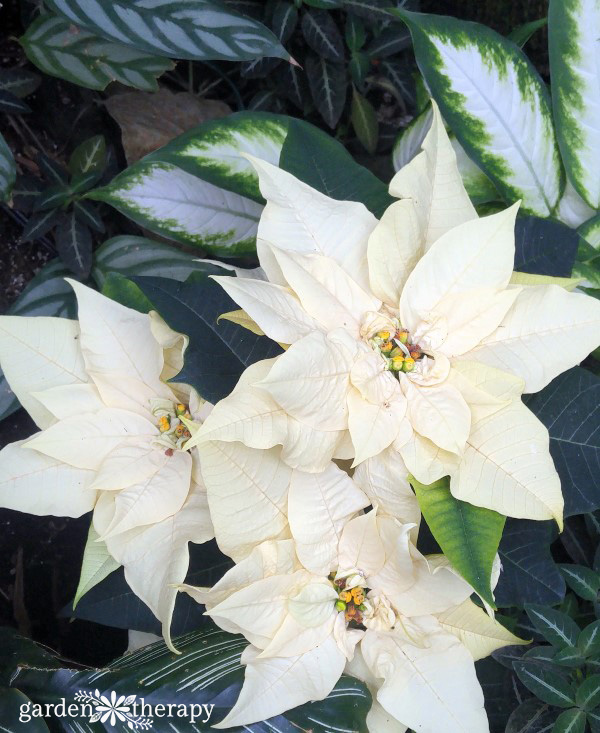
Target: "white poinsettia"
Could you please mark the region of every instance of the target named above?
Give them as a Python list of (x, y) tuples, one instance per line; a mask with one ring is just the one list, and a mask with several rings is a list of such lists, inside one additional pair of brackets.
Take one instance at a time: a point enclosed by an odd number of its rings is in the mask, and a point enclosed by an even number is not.
[(180, 418), (185, 415), (201, 422), (211, 409), (188, 386), (165, 384), (181, 367), (187, 338), (172, 331), (156, 314), (150, 316), (133, 311), (76, 282), (71, 282), (77, 296), (79, 321), (57, 318), (0, 316), (0, 365), (11, 388), (41, 430), (31, 438), (7, 445), (0, 453), (0, 506), (38, 515), (79, 516), (93, 509), (93, 528), (111, 556), (124, 567), (128, 584), (162, 622), (167, 643), (176, 594), (172, 584), (183, 582), (189, 562), (188, 541), (203, 543), (214, 536), (196, 451), (181, 450), (190, 435)]
[[(219, 405), (190, 444), (214, 443), (226, 452), (241, 444), (271, 453), (274, 466), (278, 449), (289, 468), (320, 472), (332, 458), (352, 459), (356, 467), (374, 460), (388, 484), (410, 472), (425, 485), (449, 474), (453, 496), (513, 517), (562, 520), (563, 503), (560, 482), (549, 453), (549, 432), (521, 402), (521, 393), (539, 391), (558, 374), (581, 361), (599, 343), (600, 301), (553, 284), (528, 285), (513, 275), (515, 207), (479, 219), (460, 180), (455, 156), (437, 110), (421, 152), (393, 178), (389, 191), (400, 199), (388, 208), (379, 222), (361, 203), (332, 200), (269, 163), (253, 159), (267, 203), (258, 228), (258, 252), (267, 280), (215, 277), (267, 336), (290, 347), (274, 360), (254, 366), (234, 394)], [(275, 490), (268, 469), (255, 471), (256, 492), (284, 497), (282, 475)], [(213, 505), (220, 501), (227, 471), (210, 469), (205, 477)]]
[[(443, 556), (423, 557), (410, 540), (415, 527), (373, 512), (352, 516), (338, 526), (337, 533), (320, 533), (312, 544), (292, 539), (266, 541), (233, 568), (211, 589), (181, 587), (207, 608), (207, 614), (226, 631), (243, 634), (250, 643), (241, 658), (246, 667), (245, 682), (235, 706), (217, 728), (246, 725), (269, 718), (308, 701), (326, 698), (344, 670), (366, 681), (376, 701), (367, 720), (371, 733), (405, 731), (407, 727), (426, 733), (484, 733), (488, 731), (482, 692), (475, 674), (474, 661), (507, 644), (522, 643), (469, 599), (473, 589), (453, 572)], [(330, 509), (340, 502), (332, 483), (325, 500)], [(326, 515), (325, 509), (313, 513), (317, 525)], [(299, 531), (311, 533), (306, 526)]]

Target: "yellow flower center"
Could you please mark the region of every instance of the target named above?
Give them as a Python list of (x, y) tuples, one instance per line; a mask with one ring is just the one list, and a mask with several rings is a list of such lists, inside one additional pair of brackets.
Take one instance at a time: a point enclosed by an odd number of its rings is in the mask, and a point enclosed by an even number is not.
[(335, 589), (338, 593), (338, 598), (334, 603), (335, 611), (343, 612), (347, 623), (353, 622), (359, 626), (363, 620), (363, 613), (368, 610), (370, 605), (366, 597), (368, 590), (364, 584), (364, 578), (357, 573), (353, 572), (342, 577), (337, 577), (332, 572), (330, 579)]
[(157, 442), (168, 450), (181, 449), (183, 445), (191, 436), (191, 434), (183, 421), (192, 419), (188, 406), (182, 403), (175, 404), (168, 400), (157, 398), (151, 400), (151, 411), (157, 421), (157, 425), (160, 435)]
[(422, 359), (423, 355), (421, 348), (418, 344), (412, 343), (409, 331), (403, 328), (397, 323), (396, 331), (382, 330), (377, 332), (368, 341), (372, 348), (379, 353), (386, 363), (388, 370), (397, 375), (401, 372), (408, 373), (415, 369), (416, 362)]

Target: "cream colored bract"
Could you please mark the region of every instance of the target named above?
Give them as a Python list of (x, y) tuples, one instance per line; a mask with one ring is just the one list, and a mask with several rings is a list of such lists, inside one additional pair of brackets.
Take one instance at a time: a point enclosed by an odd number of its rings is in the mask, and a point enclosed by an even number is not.
[(30, 439), (9, 444), (0, 453), (0, 506), (39, 515), (78, 516), (93, 510), (93, 528), (111, 556), (124, 567), (128, 584), (163, 623), (163, 634), (170, 645), (169, 628), (177, 591), (171, 586), (184, 580), (188, 565), (188, 541), (203, 543), (214, 536), (196, 451), (180, 450), (189, 435), (180, 417), (187, 415), (201, 421), (211, 409), (187, 386), (165, 384), (181, 369), (186, 338), (172, 331), (155, 313), (151, 317), (125, 307), (76, 282), (71, 282), (78, 300), (79, 321), (37, 317), (0, 317), (0, 364), (12, 389), (41, 430)]
[[(229, 451), (225, 444), (263, 449), (272, 459), (253, 471), (257, 509), (270, 496), (272, 508), (285, 501), (285, 469), (280, 469), (273, 489), (277, 455), (290, 470), (321, 472), (331, 459), (350, 459), (356, 468), (374, 460), (383, 465), (378, 470), (401, 483), (409, 472), (425, 485), (449, 474), (453, 496), (511, 517), (562, 520), (563, 503), (560, 482), (549, 453), (549, 432), (521, 402), (521, 393), (540, 390), (557, 375), (581, 361), (599, 342), (600, 302), (555, 284), (513, 284), (514, 224), (518, 206), (479, 219), (462, 185), (453, 151), (437, 110), (420, 154), (394, 177), (389, 191), (401, 199), (390, 206), (379, 222), (361, 203), (332, 200), (269, 163), (252, 158), (267, 203), (258, 230), (258, 251), (267, 280), (224, 277), (215, 278), (268, 337), (291, 345), (279, 358), (251, 367), (232, 396), (221, 402), (190, 444), (213, 444), (209, 451)], [(275, 539), (286, 527), (281, 513), (271, 510), (272, 521), (253, 519), (251, 506), (242, 518), (246, 534), (258, 540)], [(227, 505), (225, 469), (206, 473), (210, 502), (217, 516)], [(221, 528), (217, 518), (217, 540), (235, 554), (247, 554), (250, 546), (238, 547), (236, 523)]]
[[(340, 521), (336, 533), (319, 533), (322, 541), (331, 542), (318, 562), (316, 551), (300, 552), (297, 539), (263, 542), (210, 589), (181, 587), (208, 608), (207, 613), (226, 631), (243, 634), (251, 644), (241, 656), (246, 667), (245, 682), (235, 706), (217, 728), (246, 725), (266, 719), (311, 700), (325, 699), (344, 670), (368, 683), (375, 701), (367, 720), (371, 733), (405, 731), (407, 727), (427, 733), (487, 733), (488, 727), (481, 689), (475, 674), (474, 661), (507, 644), (523, 643), (469, 600), (473, 589), (453, 572), (442, 555), (425, 558), (410, 541), (416, 527), (372, 511)], [(331, 509), (340, 501), (336, 486), (331, 481), (322, 498)], [(321, 513), (317, 510), (314, 516), (317, 524)]]

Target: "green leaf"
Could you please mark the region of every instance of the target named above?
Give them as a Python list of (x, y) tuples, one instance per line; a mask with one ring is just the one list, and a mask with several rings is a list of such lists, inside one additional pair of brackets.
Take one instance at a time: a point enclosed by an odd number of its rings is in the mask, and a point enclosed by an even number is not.
[(367, 36), (365, 27), (363, 23), (359, 18), (349, 14), (346, 19), (345, 28), (345, 39), (348, 49), (352, 52), (360, 50), (364, 45)]
[(106, 40), (81, 28), (74, 28), (70, 22), (60, 17), (45, 15), (36, 19), (27, 29), (20, 41), (30, 61), (47, 74), (54, 76), (91, 89), (102, 90), (112, 81), (118, 81), (122, 84), (146, 91), (155, 91), (158, 87), (155, 78), (174, 66), (171, 61), (161, 57), (153, 56), (125, 45)]
[(492, 182), (478, 165), (472, 161), (458, 140), (453, 136), (451, 136), (451, 143), (457, 158), (457, 165), (464, 185), (466, 190), (474, 204), (477, 205), (495, 201), (500, 201), (501, 197)]
[[(28, 638), (20, 635), (17, 630), (9, 627), (0, 627), (0, 686), (8, 686), (17, 668), (21, 666), (34, 666), (48, 669), (58, 669), (60, 664), (54, 655)], [(1, 717), (0, 722), (4, 722)]]
[(9, 92), (19, 98), (25, 98), (36, 90), (41, 82), (41, 77), (37, 74), (26, 69), (20, 68), (12, 69), (0, 69), (0, 90)]
[(507, 201), (523, 200), (522, 210), (543, 217), (551, 216), (562, 194), (565, 181), (553, 127), (549, 96), (545, 86), (532, 64), (514, 44), (485, 26), (448, 17), (395, 11), (410, 27), (418, 64), (444, 117), (469, 156), (490, 178)]
[(546, 26), (549, 20), (545, 17), (522, 24), (515, 28), (508, 34), (507, 38), (521, 48), (524, 46), (536, 31)]
[(600, 66), (600, 48), (598, 42), (598, 30), (600, 26), (600, 4), (584, 0), (551, 0), (549, 10), (549, 51), (552, 82), (552, 95), (558, 140), (568, 176), (574, 187), (587, 204), (596, 210), (600, 208), (600, 182), (594, 163), (600, 158), (600, 88), (598, 82), (598, 70)]
[(584, 656), (588, 657), (597, 656), (600, 652), (600, 620), (597, 620), (585, 627), (581, 632), (577, 641), (577, 647)]
[(595, 511), (600, 507), (600, 494), (597, 489), (598, 468), (600, 464), (600, 411), (594, 409), (600, 402), (600, 378), (585, 369), (577, 367), (560, 375), (541, 391), (532, 395), (525, 395), (523, 401), (546, 427), (550, 435), (550, 451), (561, 480), (565, 506), (564, 517)]
[(0, 133), (0, 201), (8, 201), (10, 197), (11, 191), (16, 179), (16, 166), (14, 158), (3, 136)]
[(593, 710), (600, 705), (600, 674), (596, 674), (588, 677), (578, 686), (576, 693), (576, 702), (578, 706), (584, 710)]
[(73, 604), (74, 607), (78, 604), (79, 600), (92, 588), (102, 581), (112, 572), (121, 566), (109, 553), (105, 543), (97, 541), (99, 536), (95, 530), (93, 524), (91, 524), (89, 530), (81, 566), (80, 577)]
[(580, 240), (579, 234), (559, 221), (532, 217), (518, 217), (515, 226), (515, 254), (514, 269), (521, 272), (559, 277), (570, 277)]
[(344, 48), (342, 36), (330, 13), (324, 10), (306, 10), (303, 15), (301, 25), (303, 35), (308, 46), (320, 56), (332, 62), (340, 63), (344, 61)]
[(0, 717), (2, 733), (22, 733), (25, 725), (28, 733), (49, 733), (49, 729), (43, 719), (38, 717), (27, 720), (28, 713), (31, 709), (32, 704), (28, 697), (18, 690), (5, 687), (0, 687)]
[(3, 112), (7, 114), (26, 114), (31, 112), (31, 109), (28, 105), (15, 95), (7, 91), (0, 89), (0, 112)]
[(586, 716), (590, 727), (591, 733), (600, 733), (600, 713), (596, 712), (588, 711)]
[[(220, 315), (236, 309), (236, 305), (218, 284), (201, 273), (195, 273), (186, 283), (155, 277), (136, 277), (132, 278), (170, 327), (189, 336), (190, 340), (184, 355), (184, 367), (175, 380), (192, 385), (205, 400), (215, 403), (231, 392), (245, 368), (254, 362), (280, 354), (281, 348), (264, 336), (257, 336), (246, 329), (227, 321), (216, 322)], [(207, 352), (212, 358), (206, 358)]]
[(583, 599), (594, 602), (597, 600), (599, 589), (600, 591), (600, 575), (590, 568), (581, 565), (571, 564), (559, 564), (559, 568), (568, 586)]
[(600, 214), (597, 215), (581, 225), (578, 229), (578, 233), (600, 254)]
[(430, 129), (433, 113), (431, 105), (429, 103), (409, 124), (405, 129), (400, 132), (394, 145), (392, 156), (392, 160), (395, 171), (399, 170), (412, 160), (420, 151), (423, 142), (427, 133)]
[(81, 223), (85, 224), (98, 233), (104, 233), (105, 227), (102, 218), (98, 212), (97, 207), (91, 203), (86, 201), (77, 200), (73, 202), (73, 211), (75, 215)]
[(575, 647), (581, 630), (572, 618), (561, 612), (549, 607), (536, 604), (526, 604), (525, 609), (529, 618), (534, 626), (547, 641), (559, 650), (568, 647)]
[(389, 21), (391, 18), (389, 10), (391, 4), (389, 0), (342, 0), (343, 7), (347, 12), (352, 13), (371, 22), (380, 20)]
[(20, 238), (23, 242), (32, 241), (42, 237), (56, 226), (61, 217), (61, 211), (57, 209), (49, 209), (49, 210), (33, 213), (24, 227)]
[(570, 647), (566, 647), (555, 654), (553, 661), (558, 665), (571, 668), (575, 668), (584, 666), (586, 661), (584, 657), (580, 653), (578, 648)]
[(271, 25), (273, 31), (281, 43), (285, 43), (292, 35), (296, 27), (298, 19), (298, 11), (294, 3), (287, 0), (278, 0), (273, 11), (273, 15)]
[(261, 23), (209, 0), (155, 0), (150, 3), (144, 0), (113, 0), (108, 4), (99, 0), (48, 0), (49, 6), (72, 22), (102, 36), (148, 53), (180, 59), (242, 61), (264, 56), (275, 56), (289, 61), (290, 57), (273, 33)]
[(290, 118), (265, 112), (249, 112), (245, 111), (230, 115), (225, 118), (206, 122), (175, 138), (165, 146), (147, 156), (144, 161), (155, 161), (171, 164), (218, 187), (263, 203), (258, 184), (258, 177), (250, 163), (242, 154), (250, 154), (277, 166), (286, 135)]
[(117, 273), (126, 277), (134, 275), (147, 276), (156, 275), (184, 282), (193, 271), (214, 273), (214, 266), (174, 247), (142, 237), (123, 235), (106, 240), (95, 252), (92, 276), (100, 288), (111, 273)]
[(103, 135), (96, 135), (84, 141), (76, 147), (69, 159), (68, 168), (72, 175), (85, 174), (95, 171), (102, 171), (106, 163), (106, 142)]
[(451, 564), (486, 602), (495, 608), (491, 587), (492, 566), (497, 552), (506, 518), (494, 511), (474, 506), (454, 498), (450, 492), (448, 479), (444, 478), (428, 486), (421, 484), (411, 476), (410, 481), (413, 487), (423, 515), (434, 537)]
[(362, 88), (364, 85), (365, 80), (370, 70), (370, 61), (368, 55), (363, 51), (357, 51), (352, 53), (350, 61), (348, 65), (348, 71), (354, 84)]
[(244, 197), (219, 188), (171, 164), (150, 160), (143, 160), (124, 170), (105, 187), (94, 190), (88, 194), (89, 198), (106, 202), (145, 228), (184, 244), (201, 247), (210, 252), (226, 257), (231, 257), (254, 253), (256, 232), (262, 206)]
[[(45, 265), (32, 279), (7, 311), (5, 315), (36, 316), (58, 316), (74, 318), (76, 314), (75, 298), (72, 288), (65, 282), (64, 277), (71, 275), (57, 257)], [(19, 408), (20, 404), (10, 389), (6, 380), (0, 369), (0, 420), (15, 412)]]
[(335, 128), (343, 111), (346, 99), (347, 83), (346, 72), (344, 66), (332, 63), (320, 56), (313, 54), (308, 54), (305, 62), (309, 85), (313, 101), (322, 118), (331, 129)]
[(102, 294), (127, 307), (142, 313), (147, 313), (153, 309), (153, 305), (144, 295), (138, 286), (126, 277), (116, 272), (110, 272), (104, 280), (101, 289)]
[(582, 711), (574, 707), (573, 709), (567, 710), (560, 714), (553, 727), (551, 733), (584, 733), (586, 724), (586, 714)]
[(57, 184), (45, 188), (36, 199), (33, 208), (34, 212), (41, 212), (61, 207), (69, 202), (71, 195), (71, 191), (69, 187), (64, 184)]
[(310, 186), (336, 200), (349, 200), (362, 202), (375, 216), (380, 217), (386, 209), (394, 200), (388, 193), (386, 185), (368, 170), (358, 164), (340, 143), (316, 128), (305, 124), (298, 120), (290, 120), (288, 134), (281, 152), (280, 167), (289, 172)]
[(55, 232), (55, 242), (57, 251), (62, 260), (72, 272), (82, 278), (86, 278), (92, 267), (92, 240), (90, 230), (79, 221), (73, 211), (62, 218)]
[[(158, 642), (116, 660), (102, 670), (68, 670), (20, 669), (13, 683), (34, 701), (44, 702), (66, 700), (71, 703), (76, 692), (83, 691), (93, 694), (96, 689), (102, 694), (136, 695), (152, 705), (214, 705), (209, 725), (217, 724), (232, 707), (239, 693), (244, 675), (244, 669), (240, 662), (241, 653), (248, 644), (242, 636), (225, 633), (211, 624), (206, 628), (175, 639), (174, 643), (181, 654), (177, 656), (168, 651), (163, 642)], [(367, 733), (366, 716), (371, 705), (371, 696), (363, 683), (344, 674), (325, 701), (306, 704), (271, 719), (268, 724), (258, 723), (244, 726), (248, 732), (308, 730), (318, 733), (329, 733), (333, 730)], [(198, 716), (193, 726), (190, 719), (155, 715), (152, 724), (152, 733), (162, 733), (204, 728)], [(74, 730), (67, 719), (61, 718), (55, 721), (61, 733)], [(121, 733), (129, 730), (126, 724), (119, 723), (116, 729)], [(104, 726), (94, 728), (88, 725), (91, 732), (104, 731)]]
[(304, 0), (304, 4), (314, 7), (322, 9), (335, 9), (341, 7), (343, 0)]
[(369, 153), (373, 154), (377, 148), (378, 136), (378, 123), (375, 110), (369, 101), (353, 87), (353, 92), (351, 110), (351, 122), (359, 140)]
[(368, 45), (365, 50), (370, 57), (376, 59), (386, 58), (398, 54), (411, 46), (411, 34), (404, 28), (395, 25), (386, 29), (377, 35)]
[(549, 705), (534, 698), (528, 698), (521, 703), (518, 707), (514, 709), (509, 718), (504, 733), (548, 733), (555, 719), (556, 715), (555, 711), (551, 709)]
[(572, 707), (575, 703), (574, 696), (568, 682), (559, 674), (541, 666), (532, 661), (517, 660), (513, 664), (514, 669), (522, 683), (537, 697), (544, 702), (563, 708)]

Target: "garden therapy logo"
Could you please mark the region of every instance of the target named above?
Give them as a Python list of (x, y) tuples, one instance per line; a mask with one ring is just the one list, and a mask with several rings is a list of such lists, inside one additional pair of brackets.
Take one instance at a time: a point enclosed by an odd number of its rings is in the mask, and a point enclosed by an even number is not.
[(209, 723), (215, 704), (180, 704), (174, 703), (153, 705), (146, 702), (144, 698), (138, 698), (135, 694), (118, 696), (116, 692), (110, 691), (103, 694), (97, 689), (93, 691), (78, 690), (74, 697), (74, 702), (68, 704), (65, 698), (61, 698), (59, 703), (24, 703), (20, 706), (19, 719), (20, 723), (28, 723), (35, 718), (61, 718), (70, 720), (85, 719), (91, 723), (100, 722), (114, 727), (124, 722), (131, 731), (147, 731), (151, 730), (156, 718), (160, 718), (185, 720), (191, 723)]

